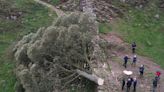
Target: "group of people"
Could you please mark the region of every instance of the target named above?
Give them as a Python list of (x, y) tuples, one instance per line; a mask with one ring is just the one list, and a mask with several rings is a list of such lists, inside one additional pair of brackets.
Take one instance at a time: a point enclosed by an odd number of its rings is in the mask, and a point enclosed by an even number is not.
[(135, 78), (131, 78), (130, 75), (126, 82), (125, 78), (123, 78), (122, 83), (122, 89), (123, 91), (126, 84), (127, 88), (126, 90), (128, 90), (125, 92), (129, 92), (132, 85), (133, 87), (133, 92), (136, 92), (137, 79)]
[[(123, 65), (126, 69), (127, 68), (127, 64), (129, 59), (130, 59), (127, 54), (124, 58), (124, 63)], [(134, 41), (132, 44), (132, 53), (135, 54), (137, 45), (136, 44)], [(133, 56), (132, 65), (135, 66), (136, 65), (137, 57), (136, 55)]]
[[(136, 92), (137, 80), (136, 76), (135, 78), (131, 78), (129, 75), (126, 81), (125, 77), (124, 79), (123, 77), (122, 84), (122, 89), (123, 91), (126, 84), (127, 89), (126, 87), (126, 92), (130, 92), (130, 89), (132, 85), (133, 87), (133, 92)], [(135, 42), (133, 42), (131, 46), (132, 48), (132, 52), (134, 55), (132, 59), (132, 64), (131, 62), (132, 66), (136, 66), (137, 58), (136, 54), (135, 56), (136, 50), (136, 48), (137, 46)], [(160, 78), (161, 72), (159, 71), (157, 71), (155, 75), (156, 75), (154, 79), (153, 80), (153, 84), (152, 82), (153, 86), (153, 92), (155, 92), (156, 89)], [(139, 71), (140, 77), (143, 77), (145, 68), (144, 65), (142, 65), (139, 67)], [(124, 58), (124, 62), (123, 65), (126, 69), (127, 68), (127, 64), (129, 59), (130, 59), (127, 54)]]
[[(129, 59), (130, 59), (127, 54), (124, 58), (124, 62), (123, 66), (126, 68), (127, 68), (127, 64)], [(135, 66), (136, 65), (137, 57), (136, 55), (133, 56), (132, 65)]]

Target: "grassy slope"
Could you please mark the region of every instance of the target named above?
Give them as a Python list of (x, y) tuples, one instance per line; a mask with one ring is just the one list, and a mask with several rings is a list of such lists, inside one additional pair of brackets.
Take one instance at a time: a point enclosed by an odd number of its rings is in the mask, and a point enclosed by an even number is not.
[(111, 25), (110, 25), (107, 23), (100, 23), (99, 26), (99, 32), (105, 34), (111, 31), (112, 31), (112, 29)]
[[(164, 52), (164, 13), (157, 8), (156, 3), (158, 2), (153, 2), (153, 0), (152, 1), (144, 10), (142, 9), (137, 9), (129, 7), (127, 7), (129, 11), (128, 10), (127, 16), (128, 14), (128, 18), (122, 19), (120, 19), (116, 22), (110, 25), (112, 27), (112, 31), (115, 31), (120, 33), (123, 37), (126, 42), (130, 43), (134, 41), (136, 42), (138, 46), (138, 50), (137, 52), (141, 55), (143, 55), (151, 58), (163, 68), (164, 68), (164, 61), (163, 63), (164, 57), (163, 58)], [(154, 16), (157, 14), (159, 14), (160, 18), (158, 19), (157, 20)], [(110, 31), (111, 29), (111, 28), (107, 30), (105, 27), (105, 29), (106, 31)], [(100, 29), (104, 28), (100, 24)]]
[[(33, 32), (37, 31), (38, 28), (45, 26), (45, 27), (51, 24), (53, 20), (53, 19), (56, 15), (47, 9), (43, 7), (38, 4), (35, 3), (31, 0), (15, 0), (15, 6), (18, 10), (23, 11), (24, 11), (22, 18), (18, 21), (20, 22), (16, 21), (6, 20), (7, 19), (0, 18), (3, 22), (0, 23), (1, 30), (0, 31), (0, 92), (14, 92), (14, 88), (15, 80), (17, 79), (15, 79), (13, 71), (14, 65), (13, 61), (7, 58), (7, 57), (5, 54), (9, 46), (17, 39), (25, 34), (30, 33), (28, 32)], [(50, 15), (52, 16), (49, 16)]]
[(60, 0), (51, 0), (51, 2), (50, 3), (54, 5), (56, 5), (60, 3)]

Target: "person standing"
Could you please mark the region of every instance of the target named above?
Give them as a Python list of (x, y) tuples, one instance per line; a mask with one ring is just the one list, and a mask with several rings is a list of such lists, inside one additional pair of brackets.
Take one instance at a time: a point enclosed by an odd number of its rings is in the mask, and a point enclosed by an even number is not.
[(144, 65), (141, 65), (139, 68), (140, 76), (142, 77), (144, 73)]
[(123, 65), (126, 69), (127, 65), (128, 59), (130, 59), (127, 54), (124, 58), (124, 64)]
[(134, 54), (136, 50), (137, 45), (136, 44), (134, 41), (131, 46), (132, 46), (132, 53)]
[(153, 82), (153, 92), (155, 92), (157, 87), (157, 83), (158, 84), (156, 79), (154, 79)]
[(156, 72), (155, 76), (156, 74), (155, 78), (157, 81), (157, 83), (160, 79), (161, 72), (160, 71), (156, 71)]
[(128, 78), (127, 85), (127, 91), (125, 92), (129, 92), (130, 90), (130, 88), (132, 84), (132, 82), (130, 78)]
[(130, 76), (127, 78), (131, 80), (131, 84), (133, 82), (133, 78)]
[(156, 71), (156, 75), (159, 79), (160, 78), (161, 72), (160, 71)]
[(133, 57), (132, 65), (135, 66), (136, 66), (137, 56), (135, 54)]
[(133, 92), (136, 92), (137, 80), (135, 77), (133, 80)]
[(122, 81), (122, 90), (124, 90), (125, 82), (125, 78), (123, 78)]

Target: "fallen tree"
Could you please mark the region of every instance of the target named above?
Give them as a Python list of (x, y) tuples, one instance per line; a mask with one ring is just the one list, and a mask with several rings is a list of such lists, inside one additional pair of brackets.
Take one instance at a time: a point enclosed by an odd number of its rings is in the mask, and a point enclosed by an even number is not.
[[(97, 62), (102, 62), (106, 60), (105, 55), (105, 51), (101, 41), (98, 36), (98, 29), (97, 22), (87, 14), (76, 13), (72, 13), (72, 14), (58, 18), (50, 27), (46, 28), (40, 28), (36, 33), (32, 33), (23, 37), (23, 39), (19, 41), (13, 50), (16, 61), (16, 73), (17, 79), (19, 83), (18, 87), (22, 87), (21, 89), (25, 90), (25, 92), (67, 92), (67, 88), (68, 90), (73, 84), (75, 88), (78, 84), (80, 87), (87, 86), (85, 82), (93, 82), (99, 85), (103, 85), (103, 80), (97, 76), (93, 76), (93, 65), (94, 65), (92, 61)], [(85, 81), (88, 79), (89, 81)]]

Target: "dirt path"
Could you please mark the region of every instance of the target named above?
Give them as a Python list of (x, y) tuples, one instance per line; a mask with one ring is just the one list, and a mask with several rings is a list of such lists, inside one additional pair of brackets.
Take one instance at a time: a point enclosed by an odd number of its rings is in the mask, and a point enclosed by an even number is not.
[(58, 9), (52, 5), (43, 1), (39, 0), (33, 0), (36, 2), (46, 7), (47, 7), (56, 12), (57, 16), (62, 16), (66, 14), (61, 10)]
[[(129, 62), (126, 70), (130, 70), (134, 72), (133, 76), (131, 77), (137, 77), (138, 79), (138, 88), (137, 92), (152, 92), (152, 80), (154, 77), (154, 75), (157, 70), (161, 71), (162, 75), (161, 76), (160, 82), (157, 89), (157, 92), (163, 92), (164, 88), (164, 70), (161, 68), (150, 59), (142, 56), (137, 55), (138, 59), (136, 67), (132, 66), (131, 63), (132, 60), (129, 61), (131, 62)], [(128, 52), (130, 51), (125, 52), (123, 51), (119, 51), (113, 50), (114, 54), (114, 56), (108, 59), (108, 62), (110, 66), (112, 72), (113, 72), (115, 79), (118, 79), (119, 80), (123, 75), (122, 71), (126, 69), (122, 66), (123, 62), (123, 58), (125, 55), (129, 55), (129, 57), (133, 58), (133, 54), (131, 53)], [(126, 48), (127, 44), (123, 42), (121, 38), (118, 36), (114, 34), (109, 34), (104, 36), (103, 37), (103, 38), (110, 42), (114, 42), (114, 44), (121, 45), (126, 44), (125, 46)], [(139, 75), (139, 71), (138, 73), (139, 69), (138, 68), (141, 64), (145, 65), (145, 73), (144, 78), (140, 78)], [(118, 92), (122, 92), (120, 91), (122, 90), (118, 91)], [(117, 86), (120, 86), (120, 82), (119, 85)]]

